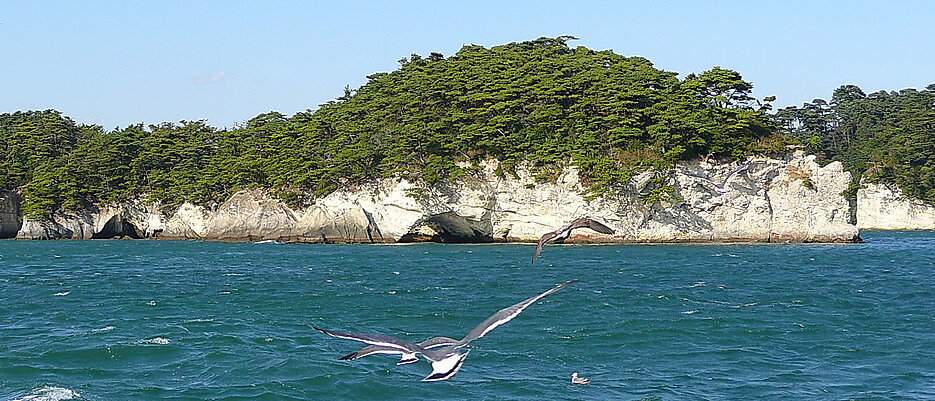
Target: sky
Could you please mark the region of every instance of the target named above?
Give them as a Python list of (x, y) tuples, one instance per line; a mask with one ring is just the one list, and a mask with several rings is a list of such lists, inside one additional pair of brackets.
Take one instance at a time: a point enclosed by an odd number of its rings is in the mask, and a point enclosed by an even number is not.
[(56, 109), (80, 123), (101, 125), (108, 130), (133, 124), (205, 120), (215, 127), (233, 127), (261, 113), (277, 111), (290, 116), (341, 96), (346, 85), (355, 89), (366, 82), (366, 75), (396, 70), (400, 58), (416, 53), (424, 56), (434, 51), (450, 56), (467, 44), (491, 46), (570, 34), (580, 39), (568, 44), (650, 59), (657, 68), (686, 75), (719, 66), (740, 72), (754, 87), (755, 97), (777, 96), (776, 108), (830, 97), (833, 90), (844, 83), (858, 85), (868, 94), (879, 90), (920, 89), (935, 82), (935, 1), (612, 1), (604, 2), (540, 1), (518, 2), (488, 1), (313, 2), (309, 1), (39, 1), (0, 1), (0, 113), (28, 110)]

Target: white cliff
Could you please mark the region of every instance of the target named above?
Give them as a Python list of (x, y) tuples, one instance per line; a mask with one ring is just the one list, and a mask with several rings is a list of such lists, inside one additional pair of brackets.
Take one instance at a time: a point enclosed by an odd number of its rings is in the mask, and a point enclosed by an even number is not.
[[(723, 195), (701, 177), (720, 182), (736, 164), (711, 165), (698, 161), (682, 163), (666, 174), (645, 172), (611, 194), (589, 201), (582, 195), (583, 187), (576, 170), (568, 167), (554, 182), (537, 183), (528, 169), (518, 168), (515, 175), (497, 176), (495, 162), (484, 163), (476, 173), (453, 182), (422, 188), (406, 180), (384, 179), (330, 193), (308, 208), (291, 208), (260, 190), (241, 191), (213, 210), (185, 203), (171, 215), (161, 215), (157, 205), (145, 206), (143, 201), (102, 207), (84, 213), (55, 215), (50, 223), (25, 220), (17, 238), (96, 238), (108, 236), (175, 238), (196, 238), (212, 240), (278, 240), (308, 242), (392, 242), (431, 238), (440, 241), (536, 241), (541, 234), (579, 216), (591, 216), (605, 222), (617, 232), (612, 236), (578, 231), (569, 241), (590, 242), (753, 241), (762, 242), (838, 242), (858, 240), (857, 227), (848, 224), (849, 204), (842, 194), (851, 179), (838, 162), (820, 168), (813, 157), (798, 153), (785, 159), (758, 158), (749, 160), (749, 169), (731, 178)], [(663, 203), (647, 204), (641, 199), (659, 176), (674, 189), (674, 197)]]
[(50, 220), (37, 220), (22, 216), (22, 226), (16, 236), (17, 239), (87, 239), (125, 237), (134, 238), (144, 238), (157, 236), (164, 229), (164, 220), (163, 215), (159, 210), (159, 205), (140, 200), (133, 200), (124, 202), (107, 204), (93, 207), (73, 213), (65, 212), (53, 214)]
[(864, 182), (857, 195), (857, 226), (861, 229), (896, 230), (935, 230), (935, 207), (923, 203), (917, 200), (905, 198), (900, 190), (894, 186), (878, 183), (870, 183)]

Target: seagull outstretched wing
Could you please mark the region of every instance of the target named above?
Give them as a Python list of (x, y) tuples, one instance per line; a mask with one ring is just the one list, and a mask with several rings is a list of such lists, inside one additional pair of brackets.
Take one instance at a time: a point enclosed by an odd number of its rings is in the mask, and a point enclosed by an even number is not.
[(516, 317), (526, 308), (541, 299), (574, 283), (580, 280), (571, 280), (555, 287), (536, 296), (501, 310), (489, 317), (470, 331), (463, 339), (458, 342), (458, 345), (466, 345), (471, 341), (481, 338), (487, 333), (500, 325), (506, 323)]
[(614, 230), (598, 221), (587, 217), (577, 219), (566, 225), (554, 231), (543, 234), (539, 239), (536, 250), (532, 259), (533, 264), (540, 254), (544, 245), (551, 240), (562, 235), (568, 236), (572, 230), (579, 228), (588, 228), (597, 232), (605, 234), (614, 234)]
[(737, 174), (743, 171), (749, 170), (750, 164), (748, 163), (745, 164), (735, 169), (728, 173), (726, 177), (720, 185), (723, 188), (732, 177)]
[[(375, 354), (400, 354), (405, 355), (410, 354), (395, 347), (391, 347), (379, 345), (369, 345), (356, 352), (344, 356), (338, 359), (341, 360), (352, 360)], [(423, 348), (428, 349), (456, 344), (457, 340), (445, 337), (435, 337), (417, 344)], [(410, 358), (404, 358), (404, 361), (415, 361)]]
[(339, 332), (327, 330), (313, 326), (309, 326), (316, 330), (333, 337), (358, 341), (392, 350), (396, 353), (404, 353), (408, 354), (424, 352), (424, 348), (416, 344), (390, 336), (384, 335), (356, 334)]

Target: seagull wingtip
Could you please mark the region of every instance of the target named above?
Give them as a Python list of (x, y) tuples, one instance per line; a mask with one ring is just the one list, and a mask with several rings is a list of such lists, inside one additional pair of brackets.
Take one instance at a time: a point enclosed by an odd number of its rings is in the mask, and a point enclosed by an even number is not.
[(320, 328), (316, 326), (311, 325), (305, 322), (300, 322), (304, 325), (314, 329), (323, 333), (328, 334), (330, 335), (327, 330)]

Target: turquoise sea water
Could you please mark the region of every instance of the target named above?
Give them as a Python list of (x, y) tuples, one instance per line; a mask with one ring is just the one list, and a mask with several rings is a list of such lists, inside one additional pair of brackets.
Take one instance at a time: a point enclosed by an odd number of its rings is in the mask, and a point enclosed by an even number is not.
[[(935, 400), (935, 234), (929, 232), (863, 232), (864, 244), (548, 246), (535, 266), (530, 266), (532, 245), (299, 245), (128, 240), (27, 242), (0, 241), (0, 400), (162, 400), (605, 399), (713, 400), (718, 399)], [(420, 383), (431, 370), (425, 362), (396, 367), (397, 356), (379, 355), (348, 362), (336, 360), (364, 344), (323, 335), (302, 325), (302, 321), (334, 330), (389, 334), (417, 342), (438, 335), (458, 338), (495, 311), (571, 279), (582, 281), (544, 299), (478, 341), (459, 372), (450, 382)], [(587, 387), (570, 384), (571, 372), (594, 379)]]

